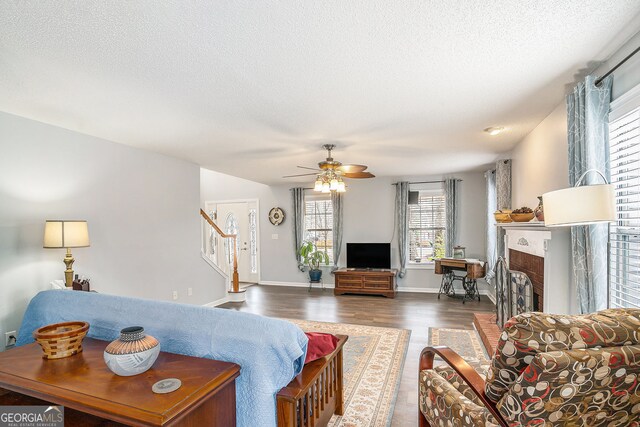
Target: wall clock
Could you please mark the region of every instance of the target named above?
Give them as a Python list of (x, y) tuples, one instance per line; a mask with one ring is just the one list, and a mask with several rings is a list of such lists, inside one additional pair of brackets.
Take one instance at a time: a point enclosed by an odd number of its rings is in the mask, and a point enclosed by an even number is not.
[(284, 221), (285, 217), (285, 215), (282, 209), (278, 207), (273, 207), (269, 212), (269, 221), (274, 225), (279, 225)]

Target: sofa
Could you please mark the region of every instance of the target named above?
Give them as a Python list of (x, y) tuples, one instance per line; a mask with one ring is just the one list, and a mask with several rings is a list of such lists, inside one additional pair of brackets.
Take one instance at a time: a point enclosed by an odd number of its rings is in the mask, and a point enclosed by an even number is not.
[[(512, 318), (505, 324), (487, 374), (486, 381), (455, 353), (446, 347), (427, 347), (421, 352), (419, 375), (419, 418), (421, 426), (586, 426), (640, 426), (640, 309), (610, 309), (591, 314), (579, 316), (554, 315), (534, 312), (521, 314)], [(433, 367), (434, 355), (440, 355), (448, 365)]]
[(121, 329), (128, 326), (137, 325), (143, 326), (148, 334), (158, 339), (162, 351), (232, 362), (241, 365), (241, 373), (236, 382), (236, 417), (238, 426), (276, 426), (276, 394), (303, 370), (308, 341), (302, 330), (290, 322), (230, 310), (86, 292), (50, 290), (38, 293), (30, 302), (24, 316), (17, 340), (18, 346), (33, 342), (32, 332), (39, 327), (49, 324), (74, 320), (89, 321), (90, 327), (87, 337), (109, 341), (116, 339)]

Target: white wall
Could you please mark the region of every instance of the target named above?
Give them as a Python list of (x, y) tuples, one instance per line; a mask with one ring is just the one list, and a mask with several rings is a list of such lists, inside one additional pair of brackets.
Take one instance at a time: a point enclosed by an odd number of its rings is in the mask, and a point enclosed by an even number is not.
[(512, 150), (512, 208), (527, 206), (533, 208), (538, 204), (537, 196), (541, 196), (543, 193), (568, 187), (568, 164), (567, 119), (564, 103), (555, 108), (552, 113), (548, 116), (526, 137)]
[[(87, 219), (92, 247), (71, 250), (75, 258), (74, 271), (91, 278), (92, 287), (100, 292), (165, 300), (170, 300), (172, 290), (179, 290), (179, 302), (202, 304), (221, 298), (224, 294), (224, 281), (200, 258), (199, 181), (199, 167), (191, 163), (125, 146), (12, 115), (0, 112), (0, 337), (4, 337), (4, 331), (18, 329), (26, 305), (38, 291), (50, 288), (49, 281), (63, 279), (64, 263), (64, 250), (42, 249), (44, 223), (46, 219)], [(187, 287), (193, 287), (193, 297), (187, 297)]]
[[(290, 188), (297, 185), (268, 186), (208, 170), (201, 169), (201, 202), (210, 201), (258, 198), (260, 202), (260, 228), (261, 278), (262, 282), (293, 283), (306, 283), (307, 273), (298, 272), (294, 255), (291, 215), (292, 210)], [(349, 180), (347, 192), (344, 197), (344, 231), (343, 244), (350, 242), (389, 242), (393, 237), (395, 187), (390, 184), (401, 179), (412, 181), (439, 180), (440, 176), (423, 176), (419, 177), (379, 177), (367, 180)], [(467, 248), (467, 256), (484, 259), (486, 228), (484, 222), (484, 212), (486, 208), (485, 191), (485, 180), (482, 173), (462, 173), (455, 176), (462, 179), (459, 243)], [(440, 284), (440, 276), (436, 276), (432, 269), (426, 269), (422, 265), (420, 269), (409, 269), (406, 276), (398, 282), (400, 288), (408, 290), (437, 290)], [(277, 206), (283, 208), (287, 217), (282, 225), (274, 226), (268, 220), (268, 210)], [(397, 266), (397, 246), (394, 239), (392, 245), (393, 264)], [(334, 283), (327, 267), (324, 276), (325, 283)], [(339, 265), (345, 266), (345, 251), (344, 247)], [(272, 239), (272, 234), (278, 234), (278, 240)], [(485, 283), (480, 283), (481, 288), (485, 290)]]

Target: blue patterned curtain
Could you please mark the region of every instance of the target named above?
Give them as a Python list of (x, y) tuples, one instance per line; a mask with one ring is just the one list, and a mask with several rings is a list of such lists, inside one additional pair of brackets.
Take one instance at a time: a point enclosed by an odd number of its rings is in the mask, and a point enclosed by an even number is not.
[[(569, 185), (574, 186), (583, 173), (590, 169), (600, 170), (609, 180), (608, 137), (608, 114), (610, 107), (612, 77), (605, 78), (599, 87), (595, 86), (595, 76), (587, 76), (584, 82), (579, 83), (567, 97), (569, 172)], [(607, 254), (608, 230), (606, 225), (575, 226), (571, 228), (572, 261), (574, 286), (577, 288), (578, 302), (581, 313), (590, 313), (607, 307)], [(589, 173), (585, 178), (584, 185), (601, 184), (601, 180), (596, 173)]]
[[(497, 209), (506, 209), (517, 208), (512, 206), (512, 199), (511, 195), (512, 189), (511, 159), (503, 159), (496, 162), (496, 201)], [(496, 252), (498, 257), (506, 257), (504, 244), (505, 230), (503, 227), (496, 227)]]
[(458, 215), (459, 204), (458, 201), (458, 180), (453, 178), (444, 179), (446, 229), (445, 250), (445, 257), (453, 257), (453, 248), (456, 243), (457, 237)]
[(504, 159), (496, 161), (496, 199), (497, 209), (511, 209), (512, 198), (511, 166), (512, 161), (509, 159)]
[(398, 277), (403, 278), (406, 273), (406, 269), (408, 246), (408, 203), (409, 183), (405, 181), (402, 182), (398, 182), (396, 186), (395, 209), (396, 222), (398, 230), (398, 242), (400, 266)]
[(304, 271), (304, 266), (299, 251), (301, 245), (304, 239), (304, 188), (300, 187), (290, 189), (292, 193), (293, 221), (293, 229), (295, 257), (300, 271)]
[(494, 267), (496, 264), (498, 256), (497, 249), (497, 229), (494, 214), (497, 208), (496, 187), (496, 179), (495, 170), (490, 170), (485, 173), (486, 183), (487, 210), (486, 215), (486, 237), (487, 241), (486, 252), (486, 268), (485, 266), (486, 275), (485, 280), (495, 286), (492, 279), (495, 277)]
[(332, 192), (331, 197), (333, 213), (333, 255), (334, 263), (333, 270), (337, 269), (342, 247), (343, 233), (343, 207), (342, 205), (343, 197), (342, 193)]

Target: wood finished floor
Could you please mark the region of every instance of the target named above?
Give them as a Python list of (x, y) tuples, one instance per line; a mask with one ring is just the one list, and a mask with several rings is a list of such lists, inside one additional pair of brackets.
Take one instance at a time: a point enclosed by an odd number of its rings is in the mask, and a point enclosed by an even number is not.
[(242, 304), (227, 303), (221, 307), (273, 317), (401, 328), (411, 330), (411, 336), (391, 426), (417, 426), (417, 370), (419, 353), (427, 344), (429, 327), (464, 329), (473, 329), (473, 312), (492, 312), (496, 309), (493, 304), (486, 296), (482, 296), (480, 301), (468, 301), (463, 305), (461, 301), (444, 297), (438, 301), (436, 294), (406, 293), (398, 293), (395, 300), (377, 296), (362, 296), (352, 295), (334, 296), (332, 288), (323, 290), (315, 288), (309, 292), (304, 288), (257, 285), (247, 288), (247, 301)]

